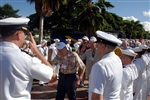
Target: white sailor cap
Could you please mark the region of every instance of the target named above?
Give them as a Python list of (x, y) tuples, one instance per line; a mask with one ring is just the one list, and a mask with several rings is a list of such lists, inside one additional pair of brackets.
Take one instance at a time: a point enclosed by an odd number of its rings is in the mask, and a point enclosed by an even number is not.
[(141, 44), (139, 47), (143, 49), (148, 49), (148, 46), (144, 44)]
[(122, 43), (122, 44), (127, 45), (128, 43), (128, 41), (124, 40)]
[(28, 44), (30, 41), (26, 40), (23, 42)]
[(93, 36), (90, 37), (90, 42), (96, 42), (98, 40)]
[(27, 25), (29, 21), (29, 18), (22, 17), (18, 18), (15, 18), (11, 17), (9, 18), (1, 19), (0, 22), (0, 29), (5, 30), (13, 30), (18, 29), (19, 30), (23, 30), (27, 31)]
[(58, 42), (60, 43), (56, 44), (56, 48), (58, 49), (62, 49), (67, 46), (66, 45), (64, 42)]
[(122, 41), (115, 37), (114, 35), (110, 34), (100, 31), (96, 31), (97, 38), (96, 36), (97, 39), (97, 43), (100, 42), (108, 45), (115, 46), (122, 44)]
[(47, 43), (47, 40), (42, 40), (41, 43)]
[(56, 42), (60, 42), (60, 40), (56, 38), (56, 39), (53, 40)]
[(82, 37), (83, 40), (85, 40), (89, 41), (89, 38), (86, 36)]
[(131, 49), (124, 49), (126, 50), (122, 50), (122, 54), (134, 57), (138, 54), (136, 53)]
[(132, 49), (134, 52), (142, 52), (142, 48), (138, 47), (136, 47)]
[(78, 42), (82, 42), (82, 39), (78, 39)]
[(71, 42), (71, 39), (66, 39), (67, 42)]
[(79, 47), (81, 43), (82, 42), (76, 42), (76, 44), (75, 42), (73, 46), (75, 47)]

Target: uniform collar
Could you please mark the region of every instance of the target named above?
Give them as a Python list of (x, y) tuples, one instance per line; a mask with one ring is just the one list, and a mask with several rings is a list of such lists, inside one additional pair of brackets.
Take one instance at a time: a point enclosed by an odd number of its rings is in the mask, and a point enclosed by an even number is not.
[(122, 65), (125, 67), (123, 68), (126, 68), (130, 66), (135, 66), (135, 64), (133, 63), (131, 64)]
[(4, 41), (2, 42), (0, 42), (1, 45), (14, 48), (19, 49), (19, 47), (13, 43), (12, 42), (8, 42)]
[(110, 52), (106, 54), (101, 58), (103, 59), (109, 56), (115, 55), (115, 53), (114, 52)]

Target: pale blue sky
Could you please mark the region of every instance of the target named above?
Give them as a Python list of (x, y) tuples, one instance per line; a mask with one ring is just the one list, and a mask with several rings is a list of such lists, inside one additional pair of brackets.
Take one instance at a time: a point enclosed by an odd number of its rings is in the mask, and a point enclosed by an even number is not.
[[(150, 18), (148, 16), (144, 16), (143, 13), (145, 11), (147, 11), (147, 13), (150, 9), (150, 0), (105, 0), (111, 2), (111, 5), (112, 3), (115, 7), (111, 9), (108, 9), (109, 12), (113, 12), (122, 17), (124, 17), (133, 16), (141, 21), (150, 21)], [(1, 6), (6, 3), (10, 3), (14, 8), (15, 9), (20, 9), (20, 12), (19, 10), (18, 14), (23, 16), (27, 16), (33, 13), (35, 13), (34, 4), (31, 4), (25, 0), (0, 0), (0, 4)], [(98, 0), (94, 0), (92, 1), (96, 1)]]
[[(111, 12), (115, 13), (120, 16), (126, 19), (130, 19), (139, 20), (141, 22), (145, 22), (149, 24), (149, 26), (145, 26), (149, 28), (150, 24), (150, 0), (105, 0), (111, 2), (115, 7), (111, 9), (108, 9), (109, 12)], [(20, 9), (20, 11), (18, 13), (19, 15), (24, 16), (29, 16), (31, 14), (35, 13), (34, 4), (31, 4), (25, 0), (0, 0), (0, 5), (2, 6), (3, 4), (8, 3), (12, 5), (14, 9)], [(96, 1), (98, 0), (94, 0), (92, 1)]]

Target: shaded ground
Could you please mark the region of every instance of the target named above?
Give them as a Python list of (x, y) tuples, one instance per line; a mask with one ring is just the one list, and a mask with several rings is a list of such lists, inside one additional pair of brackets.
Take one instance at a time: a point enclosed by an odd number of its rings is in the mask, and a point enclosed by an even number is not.
[[(31, 91), (31, 100), (55, 100), (55, 98), (57, 90), (56, 91), (58, 81), (56, 81), (56, 82), (52, 84), (47, 84), (46, 86), (46, 84), (43, 86), (39, 86), (38, 81), (34, 81), (33, 83), (33, 87)], [(87, 100), (87, 94), (88, 86), (88, 82), (87, 81), (83, 82), (85, 83), (85, 87), (81, 88), (78, 88), (77, 91), (77, 99), (75, 100)], [(65, 97), (66, 97), (65, 100), (69, 100), (67, 98), (67, 94)]]

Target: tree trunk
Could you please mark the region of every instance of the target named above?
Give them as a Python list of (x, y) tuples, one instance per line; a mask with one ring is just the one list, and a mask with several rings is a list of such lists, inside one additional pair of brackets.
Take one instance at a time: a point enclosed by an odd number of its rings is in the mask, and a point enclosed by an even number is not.
[(44, 21), (44, 15), (42, 14), (40, 14), (40, 18), (39, 27), (39, 42), (38, 40), (39, 44), (40, 44), (43, 39), (43, 33)]
[(94, 32), (94, 27), (92, 25), (91, 27), (87, 29), (86, 34), (89, 38), (90, 37), (95, 35)]

